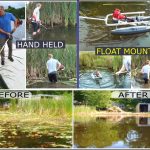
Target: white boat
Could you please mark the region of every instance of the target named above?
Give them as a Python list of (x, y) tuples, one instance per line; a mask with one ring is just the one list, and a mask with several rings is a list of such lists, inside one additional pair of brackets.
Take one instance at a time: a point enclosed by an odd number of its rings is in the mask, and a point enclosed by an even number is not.
[(95, 80), (98, 79), (102, 79), (102, 75), (101, 74), (98, 76), (97, 76), (93, 73), (91, 73), (91, 78)]

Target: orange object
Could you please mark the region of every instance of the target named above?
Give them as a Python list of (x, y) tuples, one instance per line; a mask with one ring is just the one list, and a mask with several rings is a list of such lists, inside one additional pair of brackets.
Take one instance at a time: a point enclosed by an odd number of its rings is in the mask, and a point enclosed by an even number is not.
[(113, 15), (114, 18), (120, 20), (122, 20), (126, 18), (126, 16), (120, 13), (122, 12), (118, 9), (115, 9)]

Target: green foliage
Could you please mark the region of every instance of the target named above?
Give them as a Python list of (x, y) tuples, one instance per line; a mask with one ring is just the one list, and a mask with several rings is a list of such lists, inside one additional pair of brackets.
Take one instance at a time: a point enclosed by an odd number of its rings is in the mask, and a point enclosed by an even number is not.
[[(56, 25), (64, 26), (66, 27), (71, 26), (75, 26), (76, 24), (76, 2), (42, 2), (42, 7), (40, 11), (41, 13), (41, 19), (43, 23), (52, 27), (54, 27)], [(27, 7), (27, 17), (31, 17), (34, 9), (35, 9), (36, 3), (34, 3), (30, 2)]]
[(94, 91), (75, 91), (74, 94), (74, 99), (82, 103), (83, 104), (91, 106), (99, 106), (101, 108), (105, 108), (109, 107), (111, 103), (110, 99), (111, 95), (111, 92), (109, 91), (100, 91), (102, 92)]
[(17, 9), (13, 7), (9, 6), (8, 9), (4, 10), (7, 12), (8, 12), (12, 13), (16, 18), (22, 19), (25, 19), (25, 7), (19, 8)]
[(114, 71), (118, 71), (121, 68), (122, 64), (122, 56), (96, 56), (94, 52), (80, 52), (80, 68), (83, 69), (94, 69), (98, 67), (102, 67), (110, 69)]
[(64, 93), (62, 96), (62, 98), (57, 100), (52, 98), (34, 99), (26, 99), (19, 100), (11, 99), (10, 102), (10, 107), (9, 111), (16, 113), (21, 113), (37, 115), (42, 115), (52, 117), (65, 117), (70, 118), (72, 114), (72, 94), (71, 92), (69, 93)]
[(39, 78), (47, 78), (47, 70), (46, 63), (48, 59), (48, 55), (49, 53), (53, 54), (54, 58), (58, 60), (65, 66), (65, 70), (61, 72), (59, 72), (59, 76), (60, 80), (62, 79), (66, 79), (66, 80), (77, 77), (76, 76), (76, 46), (74, 45), (67, 45), (65, 49), (29, 49), (27, 52), (27, 79), (31, 79), (34, 78), (38, 79)]
[(150, 99), (112, 99), (113, 102), (117, 102), (119, 104), (123, 104), (125, 106), (125, 110), (128, 111), (136, 112), (134, 111), (136, 111), (136, 107), (138, 103), (150, 103)]
[(150, 60), (150, 56), (149, 55), (145, 55), (141, 56), (142, 55), (135, 55), (137, 56), (132, 56), (132, 68), (135, 69), (137, 68), (140, 69), (144, 66), (142, 65), (145, 65), (146, 60)]

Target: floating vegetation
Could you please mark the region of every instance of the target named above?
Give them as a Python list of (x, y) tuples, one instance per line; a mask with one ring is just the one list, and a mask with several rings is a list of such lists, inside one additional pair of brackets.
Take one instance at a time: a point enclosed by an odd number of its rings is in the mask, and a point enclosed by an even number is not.
[[(59, 99), (51, 98), (36, 99), (20, 100), (13, 99), (5, 101), (8, 105), (7, 109), (0, 109), (0, 147), (3, 148), (59, 148), (70, 148), (72, 144), (72, 128), (71, 124), (72, 120), (72, 92), (64, 93), (65, 94), (59, 95)], [(4, 101), (0, 99), (0, 105), (1, 107)]]

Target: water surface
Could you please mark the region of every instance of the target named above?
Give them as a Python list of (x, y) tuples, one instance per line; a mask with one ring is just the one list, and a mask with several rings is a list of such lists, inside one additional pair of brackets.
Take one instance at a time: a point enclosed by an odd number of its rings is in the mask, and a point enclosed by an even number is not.
[(94, 71), (87, 71), (81, 74), (80, 75), (79, 83), (80, 83), (79, 87), (82, 88), (97, 88), (95, 89), (102, 88), (131, 88), (131, 79), (129, 75), (128, 74), (124, 75), (119, 75), (119, 76), (114, 74), (114, 73), (108, 70), (102, 70), (100, 71), (102, 75), (102, 79), (95, 79), (97, 80), (92, 79), (91, 74)]
[[(126, 36), (111, 35), (110, 30), (114, 29), (114, 27), (106, 27), (104, 21), (99, 21), (84, 19), (80, 19), (80, 29), (79, 27), (80, 33), (80, 50), (83, 51), (94, 51), (96, 46), (100, 46), (129, 47), (149, 47), (150, 45), (149, 43), (150, 39), (150, 33), (141, 34)], [(111, 14), (115, 8), (118, 8), (122, 10), (122, 12), (129, 12), (146, 11), (146, 12), (145, 16), (150, 15), (150, 3), (148, 2), (99, 2), (80, 2), (80, 15), (83, 16), (94, 17), (101, 18), (105, 18), (107, 14)]]
[(123, 118), (120, 116), (114, 116), (116, 117), (101, 118), (101, 117), (90, 120), (92, 121), (87, 121), (79, 120), (75, 122), (74, 137), (74, 147), (83, 148), (149, 148), (150, 146), (150, 118), (134, 118), (136, 117)]

